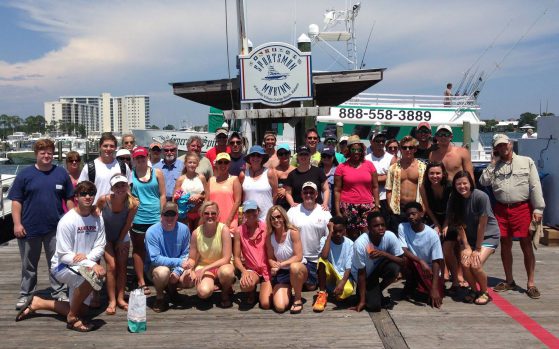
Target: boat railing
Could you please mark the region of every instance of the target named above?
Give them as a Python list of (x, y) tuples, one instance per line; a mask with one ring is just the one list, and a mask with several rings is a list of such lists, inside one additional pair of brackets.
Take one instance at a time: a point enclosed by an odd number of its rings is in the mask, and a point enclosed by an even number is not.
[(5, 204), (5, 203), (9, 202), (8, 201), (7, 197), (12, 184), (16, 176), (14, 175), (1, 175), (0, 180), (0, 186), (2, 193), (2, 195), (0, 195), (0, 218), (2, 218), (7, 214), (11, 213), (11, 206), (9, 210), (8, 210)]
[(344, 105), (382, 106), (390, 105), (391, 106), (400, 105), (408, 107), (425, 108), (435, 108), (462, 109), (466, 108), (471, 109), (479, 109), (476, 98), (472, 96), (451, 96), (429, 95), (415, 95), (393, 94), (381, 94), (361, 93), (344, 103)]

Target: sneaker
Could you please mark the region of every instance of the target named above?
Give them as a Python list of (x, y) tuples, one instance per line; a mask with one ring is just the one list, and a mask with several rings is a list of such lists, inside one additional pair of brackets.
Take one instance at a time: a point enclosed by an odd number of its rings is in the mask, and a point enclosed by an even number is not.
[(513, 280), (510, 284), (503, 281), (496, 285), (493, 289), (496, 292), (502, 292), (512, 290), (516, 290), (517, 286)]
[(62, 302), (69, 302), (69, 299), (67, 295), (66, 294), (63, 294), (59, 295), (56, 299), (57, 301)]
[(15, 307), (16, 310), (20, 310), (25, 304), (27, 300), (28, 297), (24, 296), (21, 296), (17, 301)]
[(93, 270), (92, 268), (87, 267), (83, 266), (80, 266), (78, 270), (78, 271), (85, 280), (90, 283), (90, 284), (95, 291), (100, 291), (102, 287), (103, 283), (103, 281), (97, 277), (97, 275)]
[(164, 312), (168, 310), (169, 306), (168, 302), (163, 298), (159, 299), (156, 299), (152, 307), (152, 310), (157, 313), (159, 313)]
[(328, 296), (327, 292), (323, 291), (319, 291), (317, 294), (316, 300), (313, 306), (313, 311), (316, 312), (323, 312), (327, 304), (327, 298)]
[(541, 295), (537, 287), (536, 286), (532, 286), (527, 288), (526, 293), (530, 298), (535, 299), (539, 299)]

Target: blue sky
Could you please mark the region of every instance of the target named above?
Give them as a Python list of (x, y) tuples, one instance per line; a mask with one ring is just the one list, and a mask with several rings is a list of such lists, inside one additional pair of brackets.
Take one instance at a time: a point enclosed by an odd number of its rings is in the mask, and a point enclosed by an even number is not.
[[(159, 126), (170, 123), (180, 126), (182, 119), (193, 125), (206, 123), (208, 107), (174, 96), (168, 83), (227, 78), (224, 0), (190, 1), (58, 1), (2, 0), (0, 5), (0, 112), (22, 116), (43, 114), (43, 102), (57, 99), (60, 95), (96, 95), (107, 91), (114, 95), (147, 94), (151, 96), (151, 119)], [(387, 68), (383, 81), (368, 92), (441, 95), (447, 82), (458, 84), (465, 70), (478, 60), (477, 68), (491, 74), (480, 96), (482, 118), (507, 119), (528, 111), (538, 113), (540, 104), (559, 115), (559, 35), (558, 6), (555, 1), (525, 0), (448, 2), (411, 0), (407, 1), (364, 0), (357, 21), (358, 48), (361, 56), (370, 30), (374, 23), (372, 38), (364, 59), (367, 68)], [(313, 23), (322, 24), (324, 10), (333, 8), (344, 9), (346, 0), (271, 1), (245, 0), (247, 7), (247, 32), (255, 46), (270, 41), (291, 42)], [(313, 68), (320, 70), (340, 70), (346, 67), (335, 63), (321, 47), (313, 47)], [(230, 57), (234, 70), (234, 55), (237, 50), (235, 1), (228, 0)]]

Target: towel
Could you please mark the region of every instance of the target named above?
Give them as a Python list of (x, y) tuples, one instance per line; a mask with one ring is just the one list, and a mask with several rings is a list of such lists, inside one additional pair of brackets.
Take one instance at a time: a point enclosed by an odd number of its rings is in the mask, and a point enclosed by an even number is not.
[(530, 224), (529, 231), (529, 232), (532, 236), (532, 242), (535, 249), (537, 250), (539, 243), (541, 237), (543, 237), (543, 226), (541, 222), (541, 220), (538, 224), (535, 220), (532, 220)]

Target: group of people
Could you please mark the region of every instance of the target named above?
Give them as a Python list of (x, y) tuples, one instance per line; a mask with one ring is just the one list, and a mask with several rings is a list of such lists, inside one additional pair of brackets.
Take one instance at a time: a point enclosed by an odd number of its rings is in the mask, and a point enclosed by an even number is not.
[[(401, 276), (406, 279), (402, 298), (425, 296), (431, 306), (440, 307), (445, 294), (456, 296), (461, 286), (469, 288), (464, 300), (481, 305), (490, 302), (484, 264), (500, 243), (506, 280), (495, 287), (498, 292), (517, 288), (512, 275), (512, 237), (519, 237), (528, 276), (527, 293), (532, 298), (540, 297), (534, 281), (535, 261), (528, 229), (531, 221), (540, 222), (545, 205), (533, 160), (514, 154), (510, 140), (504, 135), (494, 136), (495, 159), (481, 174), (480, 184), (492, 187), (497, 202), (493, 207), (487, 193), (476, 188), (469, 152), (452, 144), (452, 127), (439, 125), (433, 138), (430, 124), (423, 122), (399, 142), (382, 132), (372, 132), (368, 148), (358, 135), (339, 137), (327, 133), (321, 145), (317, 129), (306, 130), (305, 141), (293, 154), (288, 144), (276, 144), (276, 133), (265, 132), (263, 146), (254, 145), (246, 151), (241, 134), (218, 128), (215, 146), (202, 156), (202, 138), (193, 135), (187, 142), (187, 153), (179, 158), (174, 140), (151, 144), (148, 149), (136, 145), (133, 135), (123, 135), (123, 147), (117, 151), (118, 141), (110, 132), (101, 135), (99, 157), (80, 168), (80, 154), (68, 152), (65, 169), (52, 163), (55, 144), (46, 138), (35, 143), (36, 164), (19, 173), (9, 194), (13, 204), (14, 231), (22, 256), (22, 276), (17, 321), (25, 319), (38, 310), (50, 310), (66, 316), (68, 329), (87, 332), (93, 327), (83, 319), (88, 306), (98, 302), (98, 292), (105, 279), (108, 299), (106, 315), (128, 307), (125, 296), (126, 270), (130, 246), (137, 285), (148, 296), (155, 287), (154, 312), (162, 312), (182, 301), (178, 289), (195, 288), (200, 299), (207, 299), (220, 289), (220, 307), (231, 307), (232, 286), (238, 280), (241, 291), (247, 293), (246, 303), (281, 312), (299, 313), (303, 310), (302, 291), (317, 291), (313, 311), (324, 311), (328, 300), (339, 301), (358, 295), (354, 310), (378, 311), (391, 300), (381, 292)], [(45, 246), (52, 288), (52, 300), (39, 297), (34, 294), (41, 245)], [(453, 283), (448, 290), (443, 284), (447, 278)]]

